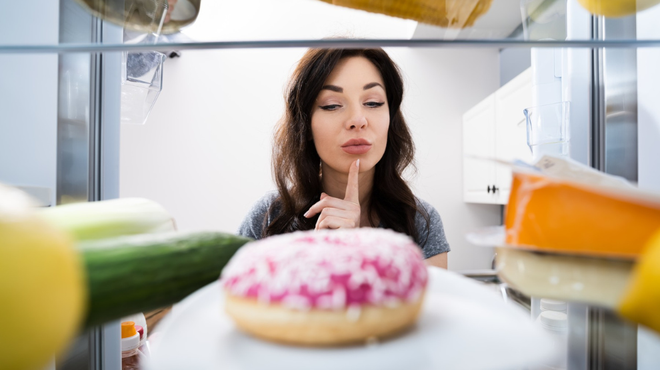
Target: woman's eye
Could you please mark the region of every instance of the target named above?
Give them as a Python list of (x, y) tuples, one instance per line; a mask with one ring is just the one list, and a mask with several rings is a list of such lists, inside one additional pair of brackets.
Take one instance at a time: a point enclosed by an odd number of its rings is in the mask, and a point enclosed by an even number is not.
[(335, 110), (341, 107), (340, 105), (336, 104), (330, 104), (332, 105), (328, 105), (320, 106), (320, 108), (324, 110), (331, 111)]
[(365, 106), (372, 108), (376, 108), (380, 107), (384, 105), (384, 102), (369, 102), (365, 103)]

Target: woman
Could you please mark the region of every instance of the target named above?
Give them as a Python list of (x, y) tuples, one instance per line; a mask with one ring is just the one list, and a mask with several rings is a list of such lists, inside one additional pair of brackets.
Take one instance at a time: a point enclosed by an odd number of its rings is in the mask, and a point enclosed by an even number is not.
[(449, 249), (439, 214), (431, 205), (415, 197), (402, 177), (402, 172), (413, 162), (414, 146), (410, 133), (400, 110), (403, 93), (403, 84), (398, 68), (382, 49), (310, 49), (302, 59), (292, 77), (286, 97), (286, 112), (276, 131), (273, 152), (273, 172), (279, 191), (268, 194), (258, 201), (239, 228), (239, 234), (257, 239), (267, 236), (300, 230), (366, 227), (384, 227), (410, 235), (422, 248), (427, 264), (446, 268)]

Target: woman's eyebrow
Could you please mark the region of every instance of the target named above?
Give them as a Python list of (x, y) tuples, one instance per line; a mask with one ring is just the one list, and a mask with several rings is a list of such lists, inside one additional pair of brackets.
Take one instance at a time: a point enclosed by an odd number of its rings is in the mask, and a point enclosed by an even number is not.
[(326, 85), (322, 87), (322, 90), (330, 90), (335, 92), (342, 93), (344, 89), (338, 86), (332, 85)]
[(363, 90), (366, 90), (372, 88), (376, 86), (380, 86), (384, 91), (384, 88), (380, 83), (376, 82), (366, 84), (363, 88)]

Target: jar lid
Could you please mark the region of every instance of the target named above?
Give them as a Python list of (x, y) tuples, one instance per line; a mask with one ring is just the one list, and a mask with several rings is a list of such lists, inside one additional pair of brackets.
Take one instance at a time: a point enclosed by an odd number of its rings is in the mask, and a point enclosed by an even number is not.
[(139, 346), (140, 340), (139, 335), (137, 332), (136, 334), (130, 337), (121, 339), (121, 350), (124, 351), (133, 350), (138, 348)]
[(543, 311), (539, 316), (541, 324), (546, 328), (550, 330), (559, 331), (565, 331), (568, 327), (567, 315), (563, 312), (549, 311)]
[(140, 336), (135, 327), (135, 323), (132, 321), (121, 322), (121, 351), (133, 350), (139, 347), (140, 340)]
[(567, 310), (567, 304), (566, 302), (548, 299), (541, 299), (540, 302), (540, 306), (542, 310), (549, 310), (553, 311), (566, 312)]
[(136, 334), (137, 332), (135, 327), (135, 323), (132, 321), (126, 321), (121, 323), (121, 337), (123, 338), (127, 338), (132, 336)]

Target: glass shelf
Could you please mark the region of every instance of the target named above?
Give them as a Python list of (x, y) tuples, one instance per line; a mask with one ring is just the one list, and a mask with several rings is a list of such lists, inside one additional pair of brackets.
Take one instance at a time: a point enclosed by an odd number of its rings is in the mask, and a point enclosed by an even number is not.
[(459, 48), (527, 48), (534, 47), (567, 48), (635, 48), (660, 47), (660, 40), (585, 40), (551, 41), (497, 40), (478, 39), (474, 40), (454, 40), (420, 39), (403, 40), (389, 39), (334, 39), (332, 40), (271, 40), (196, 42), (149, 44), (78, 44), (40, 45), (0, 46), (0, 54), (25, 54), (99, 52), (128, 51), (147, 51), (152, 50), (164, 52), (174, 50), (235, 49), (301, 48), (357, 48), (380, 47), (416, 47), (423, 48), (436, 47)]
[[(107, 44), (89, 42), (42, 44), (25, 41), (24, 32), (0, 36), (0, 54), (103, 52), (126, 50), (155, 50), (285, 48), (330, 47), (441, 47), (494, 48), (560, 47), (575, 48), (643, 48), (660, 46), (660, 37), (652, 39), (640, 39), (634, 36), (623, 39), (609, 39), (597, 36), (596, 24), (611, 21), (635, 24), (635, 14), (618, 17), (595, 16), (579, 4), (586, 1), (564, 0), (485, 0), (445, 2), (444, 11), (437, 10), (428, 14), (414, 15), (407, 19), (378, 13), (388, 13), (387, 4), (393, 4), (393, 0), (380, 0), (380, 9), (360, 10), (316, 0), (259, 0), (227, 1), (203, 0), (195, 22), (174, 34), (161, 36), (157, 44)], [(639, 16), (658, 12), (652, 8), (638, 12)], [(349, 4), (352, 0), (326, 0), (333, 3)], [(430, 18), (435, 24), (421, 23), (420, 19), (428, 22)], [(569, 13), (572, 26), (566, 27)], [(137, 36), (127, 31), (128, 38)], [(454, 25), (438, 25), (452, 21)]]

